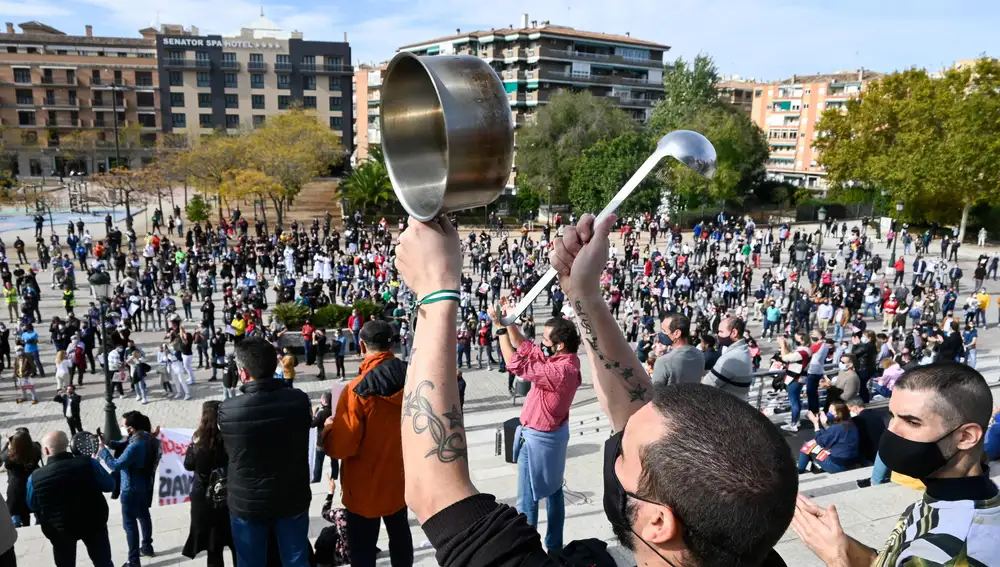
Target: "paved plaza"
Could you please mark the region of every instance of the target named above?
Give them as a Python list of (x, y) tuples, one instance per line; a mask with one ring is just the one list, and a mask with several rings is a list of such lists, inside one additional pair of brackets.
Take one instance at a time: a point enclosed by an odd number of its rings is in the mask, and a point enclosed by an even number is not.
[[(588, 364), (583, 363), (583, 384), (576, 396), (570, 419), (571, 437), (565, 479), (566, 510), (565, 541), (593, 537), (612, 541), (612, 532), (602, 509), (602, 448), (611, 430), (597, 403)], [(471, 475), (479, 490), (492, 493), (504, 502), (513, 504), (516, 491), (516, 468), (495, 454), (496, 431), (501, 422), (519, 414), (521, 402), (513, 403), (507, 389), (507, 375), (495, 371), (465, 370), (468, 385), (465, 405)], [(867, 468), (834, 475), (809, 475), (802, 477), (801, 491), (817, 497), (819, 503), (837, 502), (846, 531), (863, 542), (879, 547), (885, 540), (898, 515), (908, 503), (920, 497), (917, 492), (893, 484), (859, 491), (853, 481), (870, 474)], [(27, 427), (36, 440), (49, 431), (67, 428), (59, 406), (51, 401), (56, 389), (53, 374), (54, 350), (48, 339), (47, 323), (37, 327), (41, 338), (41, 355), (48, 377), (36, 380), (38, 405), (14, 403), (18, 395), (8, 369), (0, 377), (0, 432), (9, 437), (16, 427)], [(210, 370), (196, 370), (191, 401), (169, 401), (156, 380), (150, 380), (149, 404), (143, 405), (130, 396), (115, 400), (119, 417), (125, 411), (138, 409), (149, 416), (153, 424), (168, 427), (196, 427), (202, 401), (222, 398), (221, 382), (208, 382)], [(152, 508), (156, 557), (143, 561), (144, 566), (160, 567), (185, 564), (189, 561), (180, 554), (188, 533), (189, 507), (185, 504)], [(987, 376), (997, 400), (1000, 377), (1000, 331), (996, 329), (998, 312), (993, 302), (988, 313), (989, 329), (981, 332), (978, 368)], [(36, 526), (20, 529), (16, 547), (19, 564), (30, 567), (52, 564), (51, 548)], [(99, 374), (87, 374), (80, 393), (83, 426), (90, 431), (103, 424), (103, 378)], [(804, 566), (821, 565), (790, 530), (777, 548), (789, 565)], [(321, 393), (330, 389), (332, 381), (317, 381), (316, 368), (299, 364), (295, 384), (318, 404)], [(127, 548), (117, 503), (112, 502), (109, 526), (115, 564), (124, 563)], [(41, 310), (45, 320), (64, 313), (58, 291), (50, 290), (51, 275), (44, 273), (38, 275), (42, 291)], [(309, 537), (314, 539), (326, 524), (319, 513), (329, 486), (325, 482), (314, 484)], [(415, 519), (411, 517), (417, 565), (435, 565), (433, 554)], [(963, 291), (970, 290), (973, 265), (982, 248), (964, 244), (959, 254), (965, 275)], [(133, 332), (132, 336), (150, 359), (163, 339), (163, 332)], [(2, 237), (10, 252), (16, 234), (31, 244), (34, 240), (32, 230), (3, 231)], [(85, 312), (91, 300), (86, 285), (79, 285), (76, 314)], [(359, 360), (356, 355), (347, 357), (347, 377), (355, 377)], [(536, 304), (536, 319), (543, 321), (550, 312), (543, 300)], [(104, 233), (101, 219), (87, 226), (97, 239)], [(994, 299), (1000, 292), (1000, 282), (988, 281), (985, 286)], [(634, 564), (626, 552), (615, 548), (623, 566)], [(773, 343), (763, 342), (765, 361), (775, 349)], [(881, 242), (876, 249), (885, 261), (889, 255)], [(89, 564), (80, 546), (80, 565)], [(824, 250), (833, 250), (833, 243), (827, 238)], [(327, 361), (327, 374), (332, 375), (333, 361)], [(379, 548), (388, 549), (384, 532)], [(907, 282), (912, 256), (907, 256)], [(386, 553), (379, 563), (389, 564)], [(544, 512), (539, 529), (544, 533)], [(213, 299), (221, 306), (221, 293)], [(189, 322), (186, 328), (193, 329), (197, 323)], [(767, 268), (770, 258), (761, 258)], [(55, 227), (63, 235), (65, 226)], [(760, 328), (751, 327), (756, 336)]]

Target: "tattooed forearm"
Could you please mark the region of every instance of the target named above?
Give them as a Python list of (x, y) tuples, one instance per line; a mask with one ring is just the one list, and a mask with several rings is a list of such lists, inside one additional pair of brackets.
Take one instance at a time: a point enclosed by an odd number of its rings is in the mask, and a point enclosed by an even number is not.
[[(436, 456), (441, 463), (448, 463), (463, 458), (467, 459), (467, 445), (464, 432), (464, 424), (461, 410), (456, 405), (452, 405), (451, 411), (438, 415), (435, 411), (431, 403), (423, 393), (425, 389), (435, 390), (435, 385), (430, 381), (425, 380), (417, 384), (414, 389), (405, 393), (404, 398), (402, 418), (404, 422), (407, 417), (411, 418), (413, 430), (418, 435), (428, 431), (433, 439), (435, 446), (427, 452), (426, 457)], [(447, 427), (442, 418), (448, 419)]]
[(634, 369), (608, 357), (601, 350), (598, 345), (598, 341), (592, 325), (581, 301), (577, 299), (574, 303), (574, 308), (581, 326), (584, 331), (586, 341), (597, 358), (597, 366), (603, 365), (604, 369), (609, 371), (623, 381), (631, 402), (636, 401), (647, 401), (652, 398), (647, 388), (635, 375)]

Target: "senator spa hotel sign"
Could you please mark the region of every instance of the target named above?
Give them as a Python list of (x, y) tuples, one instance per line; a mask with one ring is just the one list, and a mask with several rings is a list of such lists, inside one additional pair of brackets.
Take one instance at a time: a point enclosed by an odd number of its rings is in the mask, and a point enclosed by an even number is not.
[(271, 42), (271, 41), (264, 42), (233, 39), (218, 39), (199, 37), (186, 37), (166, 36), (161, 38), (161, 44), (166, 47), (199, 48), (232, 48), (255, 49), (280, 49), (284, 47), (280, 44)]

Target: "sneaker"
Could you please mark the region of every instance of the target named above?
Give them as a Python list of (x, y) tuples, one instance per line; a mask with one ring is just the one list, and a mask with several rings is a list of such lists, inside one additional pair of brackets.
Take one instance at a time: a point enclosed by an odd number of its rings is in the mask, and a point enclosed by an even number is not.
[(38, 401), (37, 399), (33, 399), (31, 403), (33, 404), (31, 405), (35, 405), (39, 402)]
[(796, 433), (799, 431), (799, 425), (797, 424), (788, 423), (781, 426), (781, 429), (785, 431)]
[(22, 399), (17, 399), (16, 402), (18, 404), (20, 404), (24, 402), (24, 400)]
[(862, 478), (864, 479), (859, 479), (855, 482), (859, 488), (866, 488), (871, 487), (872, 483), (870, 478)]
[(185, 401), (190, 400), (193, 398), (189, 394), (183, 398)]
[(147, 557), (155, 557), (155, 553), (151, 545), (149, 546), (144, 546), (140, 548), (140, 556)]

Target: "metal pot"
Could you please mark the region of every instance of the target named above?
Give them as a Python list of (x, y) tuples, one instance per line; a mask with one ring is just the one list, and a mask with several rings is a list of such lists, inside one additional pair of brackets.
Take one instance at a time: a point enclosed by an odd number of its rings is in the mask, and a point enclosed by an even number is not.
[(502, 192), (510, 177), (513, 159), (513, 120), (505, 89), (495, 71), (484, 60), (471, 56), (418, 56), (408, 53), (398, 53), (389, 64), (383, 77), (381, 111), (382, 146), (388, 172), (395, 194), (408, 213), (419, 221), (427, 221), (447, 212), (484, 206), (494, 201)]

